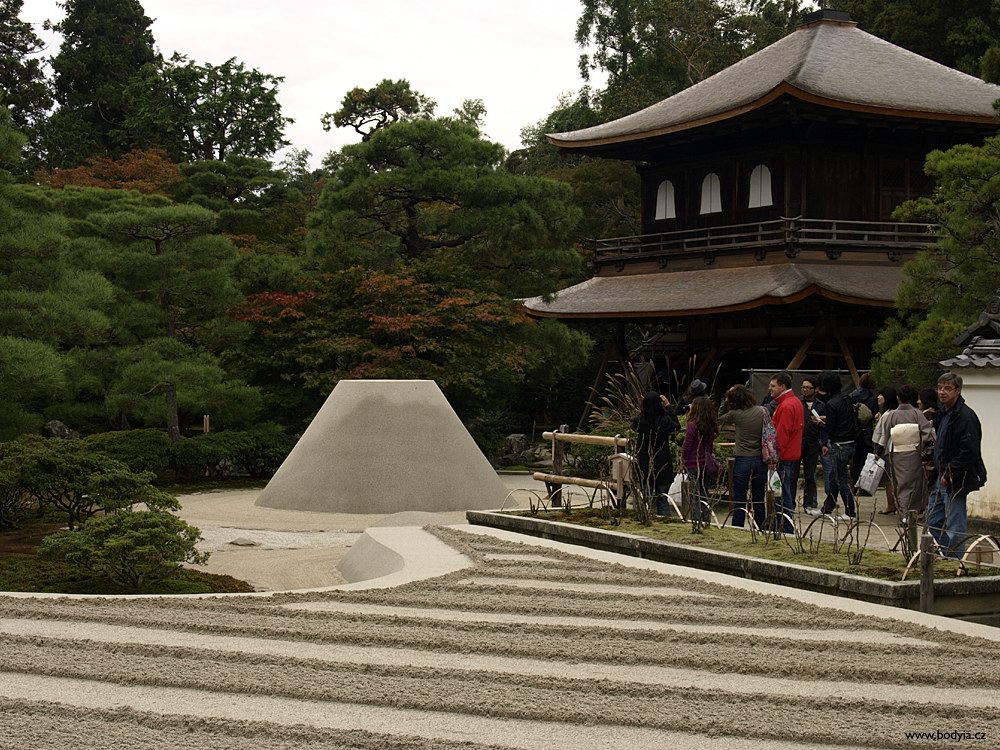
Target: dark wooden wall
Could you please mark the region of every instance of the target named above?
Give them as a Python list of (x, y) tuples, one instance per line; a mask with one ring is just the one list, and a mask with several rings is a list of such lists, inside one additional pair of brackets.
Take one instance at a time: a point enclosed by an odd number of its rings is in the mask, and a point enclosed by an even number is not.
[[(765, 221), (783, 216), (864, 221), (890, 221), (894, 209), (904, 200), (931, 193), (933, 182), (922, 173), (927, 152), (965, 142), (978, 143), (991, 132), (990, 128), (954, 123), (904, 121), (898, 118), (862, 116), (786, 101), (742, 118), (663, 137), (648, 143), (641, 166), (644, 234)], [(751, 170), (760, 162), (771, 168), (773, 207), (746, 209)], [(722, 213), (699, 214), (702, 181), (709, 172), (718, 173), (722, 186)], [(677, 219), (654, 222), (656, 190), (664, 178), (674, 183)]]

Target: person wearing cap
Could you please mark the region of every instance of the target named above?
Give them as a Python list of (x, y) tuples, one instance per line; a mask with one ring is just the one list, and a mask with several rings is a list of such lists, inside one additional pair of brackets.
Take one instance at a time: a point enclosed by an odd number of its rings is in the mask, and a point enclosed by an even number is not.
[(699, 397), (707, 394), (708, 385), (699, 379), (694, 379), (690, 384), (688, 389), (690, 401), (681, 397), (676, 411), (677, 415), (683, 415), (687, 413), (690, 406), (690, 402)]

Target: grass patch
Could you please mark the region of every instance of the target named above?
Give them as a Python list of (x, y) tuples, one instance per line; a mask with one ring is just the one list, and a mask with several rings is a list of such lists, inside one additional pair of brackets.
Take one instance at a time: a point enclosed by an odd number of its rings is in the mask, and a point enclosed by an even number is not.
[(216, 492), (238, 490), (262, 489), (267, 485), (267, 480), (247, 477), (235, 477), (231, 478), (208, 478), (191, 481), (184, 481), (161, 484), (157, 484), (158, 488), (175, 495)]
[[(692, 533), (691, 525), (686, 521), (656, 518), (647, 527), (626, 516), (616, 527), (607, 520), (599, 509), (578, 508), (567, 514), (561, 510), (540, 512), (535, 515), (525, 511), (511, 514), (573, 524), (604, 530), (620, 532), (679, 544), (816, 568), (834, 572), (845, 573), (883, 580), (901, 580), (906, 563), (901, 554), (870, 546), (865, 550), (860, 565), (851, 565), (848, 559), (846, 543), (836, 551), (832, 542), (825, 541), (818, 543), (816, 552), (810, 552), (808, 542), (805, 552), (797, 553), (785, 541), (759, 535), (755, 544), (750, 533), (730, 528), (707, 527), (699, 534)], [(935, 564), (935, 578), (942, 579), (953, 578), (959, 575), (976, 576), (996, 575), (997, 570), (990, 568), (978, 568), (967, 564), (963, 573), (958, 562), (938, 560)], [(918, 580), (920, 572), (912, 567), (906, 580)]]

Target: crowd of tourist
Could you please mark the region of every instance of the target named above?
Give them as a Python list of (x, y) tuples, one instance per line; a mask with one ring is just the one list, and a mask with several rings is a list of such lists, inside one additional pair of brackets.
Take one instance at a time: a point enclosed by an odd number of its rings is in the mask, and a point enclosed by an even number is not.
[[(939, 378), (936, 388), (884, 387), (875, 392), (869, 374), (862, 375), (855, 390), (846, 393), (839, 373), (826, 372), (801, 378), (799, 393), (795, 393), (791, 376), (783, 371), (771, 377), (767, 395), (759, 405), (750, 387), (740, 384), (727, 389), (718, 410), (700, 380), (692, 381), (687, 396), (676, 408), (654, 390), (647, 393), (636, 421), (638, 477), (657, 498), (657, 513), (668, 515), (671, 508), (664, 495), (675, 476), (669, 448), (671, 436), (680, 429), (678, 414), (687, 414), (679, 471), (686, 472), (696, 502), (706, 500), (709, 489), (723, 473), (712, 449), (721, 429), (731, 425), (735, 431), (731, 484), (732, 525), (743, 527), (748, 513), (760, 529), (770, 520), (788, 534), (798, 507), (799, 477), (804, 478), (801, 511), (811, 515), (829, 515), (848, 522), (858, 516), (856, 494), (865, 464), (883, 466), (887, 506), (879, 512), (895, 516), (900, 526), (911, 522), (915, 510), (946, 555), (963, 555), (967, 527), (966, 498), (987, 481), (981, 453), (982, 430), (978, 417), (961, 396), (962, 377), (949, 371)], [(769, 515), (766, 500), (769, 481), (774, 489), (774, 512)], [(823, 501), (820, 505), (817, 467), (823, 469)]]

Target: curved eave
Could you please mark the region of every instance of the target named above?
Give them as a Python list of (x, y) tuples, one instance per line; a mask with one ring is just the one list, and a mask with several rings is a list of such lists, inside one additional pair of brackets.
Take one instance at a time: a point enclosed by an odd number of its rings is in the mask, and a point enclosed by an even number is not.
[(746, 311), (770, 305), (786, 305), (795, 303), (814, 295), (847, 304), (870, 307), (889, 308), (895, 307), (893, 302), (848, 296), (828, 290), (816, 284), (795, 294), (783, 297), (765, 296), (749, 302), (727, 306), (679, 311), (630, 311), (591, 313), (555, 313), (536, 309), (526, 306), (528, 315), (535, 318), (572, 319), (609, 319), (632, 318), (688, 317), (723, 314)]
[(782, 82), (762, 97), (734, 108), (716, 114), (646, 131), (582, 140), (563, 140), (547, 134), (546, 138), (554, 146), (565, 149), (583, 149), (639, 141), (688, 130), (731, 119), (762, 108), (785, 94), (802, 101), (834, 109), (889, 117), (965, 123), (1000, 126), (1000, 117), (957, 113), (945, 113), (922, 110), (902, 109), (834, 99), (815, 94), (786, 82)]

